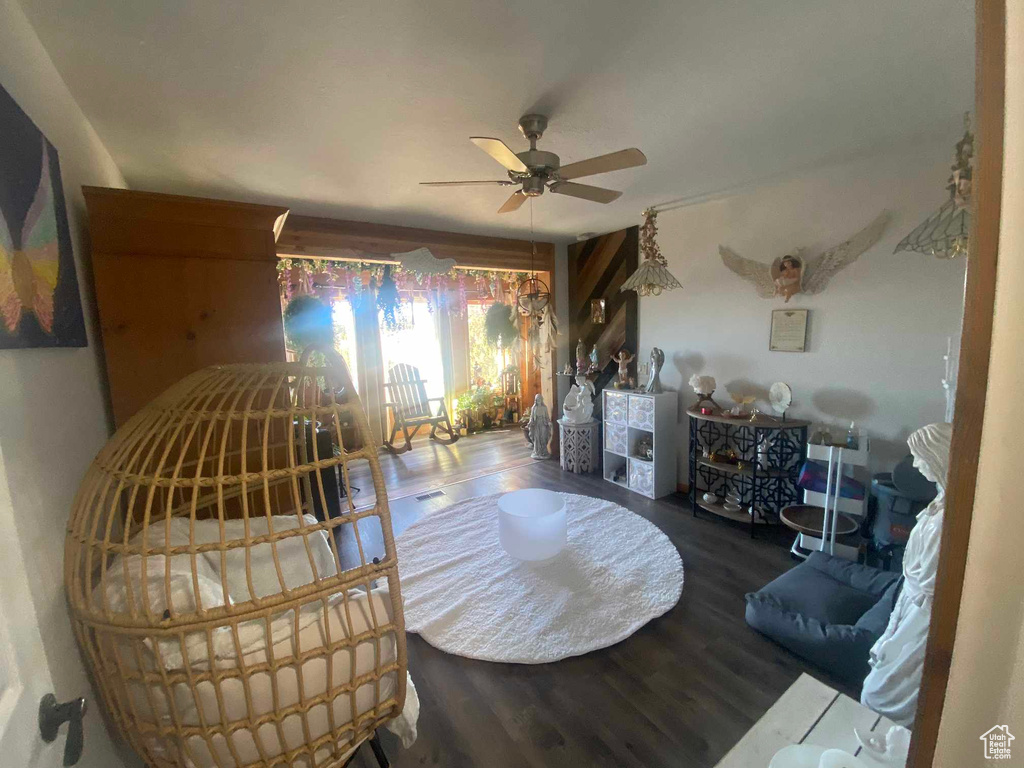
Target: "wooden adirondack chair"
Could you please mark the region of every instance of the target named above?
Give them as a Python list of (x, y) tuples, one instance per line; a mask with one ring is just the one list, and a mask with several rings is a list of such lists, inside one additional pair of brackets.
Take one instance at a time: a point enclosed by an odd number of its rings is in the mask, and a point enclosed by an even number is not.
[[(389, 370), (389, 382), (384, 385), (389, 392), (390, 401), (384, 404), (391, 410), (393, 424), (390, 436), (384, 443), (391, 453), (401, 453), (412, 449), (411, 441), (422, 426), (431, 425), (430, 438), (446, 444), (454, 443), (460, 437), (452, 426), (445, 403), (444, 398), (428, 398), (425, 389), (425, 380), (421, 379), (417, 367), (406, 364), (397, 364)], [(405, 442), (404, 447), (396, 448), (394, 442), (400, 428), (404, 436)], [(439, 425), (448, 436), (442, 439), (437, 433)], [(430, 404), (435, 401), (439, 404), (435, 416)]]

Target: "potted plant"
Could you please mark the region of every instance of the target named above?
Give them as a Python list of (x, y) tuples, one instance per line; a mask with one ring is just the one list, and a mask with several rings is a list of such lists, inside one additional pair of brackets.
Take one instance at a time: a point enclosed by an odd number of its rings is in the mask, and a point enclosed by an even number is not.
[(514, 308), (508, 304), (497, 302), (489, 307), (485, 319), (485, 330), (488, 343), (503, 350), (511, 349), (514, 344), (518, 342), (520, 338), (519, 331), (513, 319)]
[(454, 408), (458, 424), (465, 429), (467, 434), (472, 434), (476, 420), (474, 413), (473, 394), (473, 390), (466, 390), (456, 397), (454, 403)]

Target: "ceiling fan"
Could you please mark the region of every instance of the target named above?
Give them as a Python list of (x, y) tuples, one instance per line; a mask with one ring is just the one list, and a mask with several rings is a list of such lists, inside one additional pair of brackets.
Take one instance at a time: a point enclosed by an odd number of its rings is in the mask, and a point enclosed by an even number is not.
[(426, 182), (420, 183), (429, 186), (480, 186), (484, 185), (521, 186), (498, 210), (498, 214), (516, 211), (528, 198), (542, 195), (546, 188), (555, 193), (606, 204), (621, 196), (621, 192), (569, 181), (581, 177), (645, 165), (647, 160), (643, 152), (635, 148), (626, 149), (561, 166), (558, 154), (537, 149), (536, 145), (548, 125), (548, 117), (538, 114), (527, 114), (519, 119), (519, 129), (530, 142), (530, 149), (516, 154), (500, 139), (485, 137), (471, 137), (471, 141), (488, 154), (507, 170), (509, 180)]

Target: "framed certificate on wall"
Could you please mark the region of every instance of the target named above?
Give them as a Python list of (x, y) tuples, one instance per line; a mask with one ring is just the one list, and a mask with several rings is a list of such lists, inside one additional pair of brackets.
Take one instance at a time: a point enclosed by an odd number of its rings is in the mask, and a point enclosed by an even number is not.
[(809, 310), (803, 309), (783, 309), (772, 311), (769, 347), (770, 351), (791, 352), (804, 352), (806, 348), (807, 329)]

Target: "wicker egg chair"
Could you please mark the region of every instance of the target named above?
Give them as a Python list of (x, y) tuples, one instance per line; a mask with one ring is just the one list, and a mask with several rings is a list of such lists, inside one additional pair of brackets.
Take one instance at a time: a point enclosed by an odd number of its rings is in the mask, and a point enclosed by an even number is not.
[[(65, 554), (65, 580), (74, 630), (113, 722), (149, 766), (339, 766), (381, 726), (401, 713), (406, 697), (407, 658), (396, 554), (387, 498), (374, 444), (358, 397), (342, 385), (350, 380), (347, 370), (301, 363), (213, 366), (181, 380), (122, 426), (99, 453), (83, 480), (69, 521)], [(376, 505), (357, 510), (348, 494), (342, 499), (336, 488), (350, 488), (349, 468), (357, 459), (370, 462)], [(367, 558), (364, 541), (383, 541), (383, 557)], [(324, 448), (324, 432), (335, 448)]]

